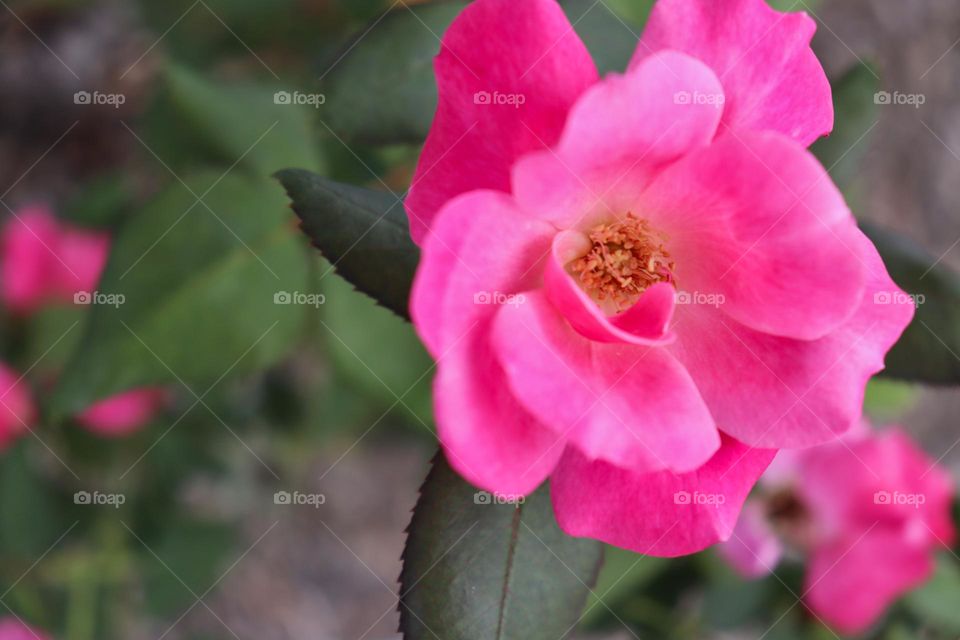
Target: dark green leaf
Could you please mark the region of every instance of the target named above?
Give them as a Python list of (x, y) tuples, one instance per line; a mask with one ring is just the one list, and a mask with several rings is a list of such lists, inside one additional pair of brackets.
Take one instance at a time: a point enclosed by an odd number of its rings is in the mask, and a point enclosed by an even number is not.
[(34, 366), (37, 372), (42, 373), (60, 372), (81, 338), (85, 308), (74, 305), (57, 305), (44, 308), (36, 312), (30, 319), (29, 330), (23, 342), (24, 351), (18, 359), (23, 369)]
[(409, 530), (401, 579), (401, 626), (405, 640), (424, 640), (438, 636), (448, 640), (555, 640), (566, 636), (577, 624), (586, 597), (598, 571), (602, 556), (602, 545), (595, 541), (568, 537), (557, 528), (546, 485), (529, 497), (522, 505), (501, 504), (462, 480), (439, 455), (424, 485)]
[[(577, 33), (589, 50), (601, 74), (624, 71), (637, 47), (642, 28), (628, 22), (616, 14), (606, 2), (596, 2), (592, 0), (562, 0), (561, 5)], [(652, 3), (645, 0), (630, 3), (634, 21), (647, 13)]]
[(0, 457), (0, 552), (14, 555), (31, 562), (42, 554), (67, 531), (69, 524), (62, 515), (56, 496), (34, 466), (30, 464), (27, 443), (22, 443)]
[(265, 176), (289, 165), (321, 170), (322, 163), (310, 122), (311, 110), (305, 106), (290, 104), (276, 104), (275, 93), (281, 88), (254, 84), (228, 84), (212, 82), (182, 67), (169, 66), (166, 75), (172, 110), (181, 126), (185, 124), (194, 130), (195, 136), (210, 146), (227, 166), (237, 163)]
[(457, 1), (396, 8), (361, 33), (330, 61), (324, 76), (321, 89), (327, 99), (322, 111), (325, 121), (339, 135), (365, 143), (418, 143), (424, 139), (434, 115), (437, 93), (433, 72), (433, 59), (440, 47), (439, 38), (467, 3)]
[(861, 225), (864, 231), (876, 245), (894, 281), (918, 302), (916, 316), (899, 341), (887, 356), (884, 376), (935, 384), (960, 384), (960, 278), (943, 264), (934, 265), (937, 260), (903, 236), (869, 225)]
[(588, 625), (611, 615), (608, 607), (615, 608), (624, 599), (647, 583), (664, 568), (667, 561), (661, 558), (640, 555), (630, 551), (607, 545), (604, 551), (604, 561), (595, 588), (588, 598), (582, 623)]
[(129, 544), (140, 553), (145, 571), (145, 588), (149, 609), (157, 615), (166, 616), (178, 614), (197, 600), (193, 593), (198, 596), (205, 593), (214, 586), (230, 560), (235, 538), (232, 528), (221, 523), (192, 520), (176, 520), (169, 524), (155, 543), (152, 538), (145, 538), (149, 548), (143, 548), (140, 542), (135, 539)]
[(337, 183), (304, 170), (291, 169), (278, 172), (277, 177), (286, 189), (304, 230), (316, 246), (333, 265), (337, 272), (357, 288), (401, 316), (408, 317), (408, 299), (419, 256), (419, 250), (410, 238), (403, 204), (390, 194)]
[(874, 70), (865, 64), (858, 64), (832, 83), (835, 114), (835, 128), (828, 137), (822, 138), (813, 145), (812, 150), (828, 169), (832, 178), (843, 189), (849, 187), (856, 177), (862, 160), (869, 147), (869, 134), (876, 125), (878, 118), (878, 108), (875, 102), (875, 94), (879, 87), (879, 80)]
[(605, 0), (604, 4), (618, 17), (622, 18), (624, 22), (630, 26), (639, 36), (642, 32), (651, 10), (654, 4), (654, 0)]
[(703, 608), (703, 622), (709, 629), (734, 629), (761, 617), (762, 613), (769, 610), (770, 595), (778, 584), (772, 585), (770, 580), (745, 580), (737, 576), (725, 576), (708, 585), (704, 593)]
[(425, 350), (411, 325), (386, 309), (379, 307), (369, 298), (357, 292), (342, 278), (326, 277), (321, 286), (326, 296), (320, 332), (339, 371), (364, 392), (368, 399), (379, 399), (383, 409), (394, 406), (407, 415), (407, 408), (413, 415), (414, 426), (425, 434), (430, 434), (423, 425), (431, 425), (433, 362)]
[[(327, 99), (322, 111), (325, 122), (340, 136), (368, 144), (421, 143), (427, 135), (436, 109), (437, 93), (432, 60), (440, 49), (440, 39), (448, 26), (467, 4), (462, 0), (396, 8), (362, 31), (327, 63), (321, 89)], [(618, 15), (603, 2), (597, 3), (592, 0), (562, 0), (561, 4), (578, 34), (584, 41), (594, 58), (601, 73), (624, 70), (636, 46), (642, 23), (652, 3), (646, 0), (630, 4), (626, 18)]]
[[(303, 245), (290, 222), (282, 191), (271, 181), (236, 175), (199, 174), (162, 192), (125, 227), (115, 241), (98, 293), (113, 297), (120, 305), (93, 304), (81, 343), (71, 357), (52, 401), (57, 417), (83, 409), (93, 401), (135, 386), (183, 382), (190, 386), (209, 384), (226, 374), (258, 370), (277, 361), (288, 352), (305, 323), (310, 307), (273, 303), (278, 292), (306, 292), (306, 262)], [(199, 395), (206, 388), (194, 388)], [(204, 197), (199, 204), (194, 195)]]

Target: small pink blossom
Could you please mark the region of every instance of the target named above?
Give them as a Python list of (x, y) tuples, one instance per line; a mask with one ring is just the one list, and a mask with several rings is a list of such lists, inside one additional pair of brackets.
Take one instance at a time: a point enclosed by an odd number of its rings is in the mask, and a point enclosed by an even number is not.
[(32, 426), (36, 412), (32, 396), (26, 384), (19, 375), (4, 365), (0, 363), (0, 451), (4, 450), (15, 440), (27, 432)]
[(782, 452), (762, 480), (760, 496), (749, 501), (731, 539), (717, 549), (743, 575), (754, 578), (773, 571), (780, 556), (769, 551), (785, 543), (806, 556), (808, 565), (804, 589), (805, 604), (819, 617), (842, 633), (857, 634), (867, 629), (896, 598), (925, 581), (934, 571), (934, 552), (950, 548), (955, 536), (951, 515), (954, 486), (949, 474), (919, 449), (901, 429), (895, 428), (879, 433), (864, 432), (807, 450)]
[(57, 220), (46, 206), (36, 205), (23, 208), (8, 218), (0, 234), (0, 293), (6, 306), (16, 313), (28, 315), (49, 302), (73, 302), (75, 292), (92, 292), (97, 285), (109, 251), (109, 238), (106, 234), (84, 230)]
[(48, 636), (24, 623), (17, 618), (11, 616), (0, 619), (0, 640), (48, 640)]
[(152, 420), (167, 401), (167, 393), (164, 389), (148, 388), (141, 388), (119, 394), (98, 402), (87, 409), (77, 417), (77, 422), (92, 433), (105, 437), (122, 437), (135, 432)]
[[(912, 304), (877, 304), (877, 293), (898, 292), (872, 244), (858, 229), (839, 191), (805, 146), (832, 128), (830, 85), (809, 46), (815, 22), (804, 14), (780, 14), (761, 0), (659, 0), (627, 72), (600, 79), (587, 51), (555, 0), (476, 0), (449, 27), (436, 62), (439, 106), (406, 203), (413, 238), (423, 250), (410, 305), (416, 329), (439, 365), (434, 394), (439, 436), (449, 461), (464, 477), (484, 489), (506, 494), (529, 493), (550, 476), (557, 521), (568, 532), (654, 555), (687, 554), (729, 537), (746, 494), (779, 448), (809, 446), (832, 440), (860, 419), (864, 387), (913, 316)], [(684, 503), (674, 497), (687, 494), (705, 499)]]

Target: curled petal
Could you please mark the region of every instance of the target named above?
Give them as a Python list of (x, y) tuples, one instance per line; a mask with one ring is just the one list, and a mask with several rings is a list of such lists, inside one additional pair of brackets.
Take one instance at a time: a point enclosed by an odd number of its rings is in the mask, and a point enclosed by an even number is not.
[(570, 535), (593, 538), (643, 554), (666, 557), (691, 554), (730, 537), (747, 494), (775, 455), (775, 451), (752, 449), (725, 436), (720, 450), (700, 469), (683, 475), (664, 472), (635, 474), (601, 461), (591, 461), (572, 447), (564, 454), (552, 478), (551, 493), (559, 525)]
[(817, 25), (806, 13), (782, 13), (774, 10), (763, 0), (657, 0), (630, 66), (635, 66), (663, 49), (679, 50), (700, 59), (713, 69), (722, 82), (726, 99), (721, 132), (729, 128), (736, 130), (777, 131), (806, 146), (833, 129), (833, 107), (830, 86), (823, 69), (809, 45)]

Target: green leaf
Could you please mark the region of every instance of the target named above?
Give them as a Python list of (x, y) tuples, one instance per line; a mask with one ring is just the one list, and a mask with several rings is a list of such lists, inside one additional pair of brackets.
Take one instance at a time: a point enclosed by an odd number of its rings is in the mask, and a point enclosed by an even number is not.
[(607, 545), (604, 552), (604, 561), (595, 587), (588, 598), (582, 621), (583, 625), (590, 625), (610, 615), (608, 607), (615, 608), (623, 600), (646, 584), (667, 565), (666, 559), (649, 556), (645, 556), (626, 550)]
[(796, 12), (805, 11), (809, 12), (817, 8), (820, 3), (820, 0), (789, 0), (768, 0), (769, 4), (775, 9), (786, 12)]
[[(601, 75), (613, 72), (624, 72), (637, 46), (642, 28), (631, 24), (619, 16), (604, 2), (597, 3), (593, 0), (562, 0), (561, 5), (579, 37), (583, 40), (595, 62)], [(632, 18), (634, 22), (648, 12), (652, 3), (645, 1), (631, 3)]]
[(214, 586), (228, 563), (234, 546), (235, 534), (232, 528), (224, 523), (179, 519), (168, 524), (157, 542), (145, 539), (150, 548), (144, 548), (135, 538), (130, 544), (141, 553), (146, 595), (149, 608), (154, 614), (161, 616), (177, 615), (197, 600), (193, 594), (200, 596)]
[(64, 518), (56, 495), (30, 462), (28, 447), (22, 443), (0, 457), (0, 553), (13, 555), (31, 562), (42, 554), (67, 531), (69, 524)]
[(408, 299), (419, 257), (419, 250), (410, 238), (403, 204), (390, 194), (337, 183), (304, 170), (290, 169), (278, 172), (277, 177), (286, 189), (304, 230), (324, 256), (332, 263), (337, 272), (356, 287), (402, 317), (408, 318)]
[(885, 378), (874, 378), (867, 384), (864, 406), (866, 412), (878, 423), (889, 422), (902, 416), (919, 401), (922, 387), (913, 384), (901, 382)]
[(395, 8), (369, 27), (359, 32), (353, 41), (329, 61), (328, 71), (323, 78), (321, 89), (327, 99), (322, 111), (325, 122), (339, 135), (363, 143), (419, 143), (425, 138), (433, 118), (437, 99), (437, 91), (433, 73), (433, 59), (441, 46), (438, 38), (468, 3), (456, 1)]
[(896, 345), (887, 355), (884, 376), (934, 384), (960, 384), (960, 278), (943, 264), (934, 265), (937, 260), (901, 235), (871, 225), (861, 224), (863, 230), (875, 244), (894, 281), (918, 302), (915, 318)]
[(40, 374), (60, 372), (79, 342), (82, 332), (85, 308), (80, 306), (51, 305), (35, 312), (30, 319), (29, 330), (22, 344), (24, 349), (18, 360), (22, 370), (32, 367)]
[(411, 325), (386, 309), (379, 307), (368, 297), (352, 290), (351, 285), (339, 277), (327, 276), (322, 283), (322, 289), (326, 297), (320, 329), (334, 363), (345, 376), (365, 393), (368, 402), (377, 398), (384, 409), (395, 405), (405, 415), (409, 408), (415, 427), (429, 436), (428, 428), (432, 423), (432, 404), (431, 385), (434, 361), (425, 350)]
[(716, 630), (725, 629), (734, 629), (747, 624), (752, 620), (760, 618), (762, 613), (769, 610), (770, 593), (775, 591), (775, 585), (771, 584), (771, 580), (745, 580), (738, 576), (727, 576), (706, 586), (702, 605), (703, 611), (703, 622), (707, 628)]
[[(396, 8), (364, 29), (328, 62), (321, 89), (327, 100), (321, 111), (325, 122), (341, 137), (368, 144), (419, 143), (426, 139), (438, 101), (432, 61), (440, 48), (440, 39), (449, 25), (468, 3), (459, 0)], [(561, 4), (578, 34), (584, 41), (602, 73), (624, 70), (636, 46), (642, 23), (652, 3), (647, 0), (630, 3), (622, 18), (603, 2), (597, 3), (592, 0), (562, 0)], [(618, 5), (627, 5), (627, 0), (621, 0)]]
[(879, 80), (875, 71), (866, 64), (858, 64), (832, 83), (835, 114), (835, 124), (833, 132), (828, 136), (817, 141), (811, 149), (829, 171), (832, 178), (841, 189), (849, 187), (856, 177), (863, 158), (869, 148), (869, 135), (878, 122), (878, 107), (875, 102), (875, 94), (879, 88)]
[(297, 166), (321, 171), (322, 163), (310, 122), (312, 110), (301, 105), (275, 103), (275, 93), (281, 88), (247, 83), (226, 84), (210, 81), (183, 67), (172, 65), (166, 69), (166, 78), (171, 104), (171, 115), (175, 116), (178, 123), (192, 129), (195, 137), (210, 147), (227, 166), (237, 163), (255, 172), (266, 176), (286, 166)]
[(622, 18), (629, 26), (635, 29), (639, 37), (645, 25), (654, 4), (654, 0), (605, 0), (604, 5), (614, 12), (615, 16)]
[(943, 555), (939, 559), (934, 576), (923, 586), (906, 597), (906, 605), (922, 620), (952, 634), (960, 633), (960, 584), (960, 567), (951, 556)]
[(401, 578), (401, 627), (405, 640), (424, 640), (438, 636), (448, 640), (557, 640), (575, 628), (591, 583), (595, 580), (602, 557), (602, 545), (595, 541), (568, 537), (557, 527), (546, 485), (518, 505), (501, 503), (463, 481), (439, 455), (424, 485), (410, 525)]
[[(306, 291), (307, 261), (299, 236), (291, 225), (282, 192), (271, 180), (206, 173), (189, 177), (184, 185), (178, 183), (158, 195), (123, 229), (115, 241), (98, 293), (122, 304), (94, 304), (90, 309), (82, 340), (69, 361), (52, 400), (55, 417), (77, 412), (96, 400), (133, 387), (182, 382), (199, 394), (221, 376), (259, 370), (278, 361), (289, 351), (313, 308), (275, 303), (275, 294)], [(204, 197), (200, 204), (194, 195)]]

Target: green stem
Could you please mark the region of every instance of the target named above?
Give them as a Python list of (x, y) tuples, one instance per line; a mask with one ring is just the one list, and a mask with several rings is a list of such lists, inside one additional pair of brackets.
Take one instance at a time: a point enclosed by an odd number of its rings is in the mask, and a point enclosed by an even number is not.
[(93, 640), (96, 621), (96, 608), (98, 584), (98, 562), (96, 558), (84, 558), (75, 566), (71, 577), (68, 600), (67, 622), (66, 633), (67, 640)]

